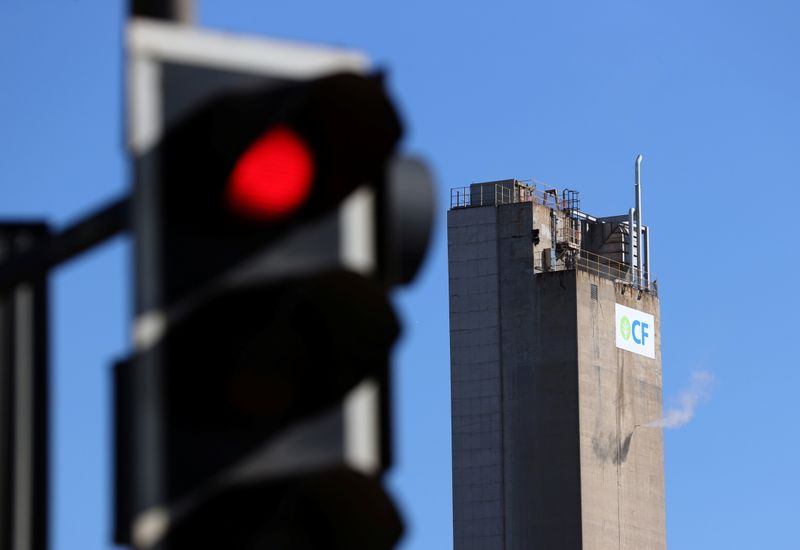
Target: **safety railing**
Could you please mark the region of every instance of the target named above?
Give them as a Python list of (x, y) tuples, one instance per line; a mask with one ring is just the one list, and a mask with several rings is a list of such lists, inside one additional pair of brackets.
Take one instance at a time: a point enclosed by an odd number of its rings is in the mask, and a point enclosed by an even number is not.
[(560, 219), (558, 222), (556, 229), (557, 243), (569, 243), (574, 248), (580, 249), (582, 240), (582, 230), (579, 221), (568, 218), (566, 220)]
[[(636, 266), (632, 268), (628, 265), (585, 250), (581, 250), (573, 254), (566, 254), (561, 257), (558, 264), (551, 269), (552, 271), (561, 270), (580, 270), (611, 280), (634, 285), (657, 295), (657, 286), (655, 281), (649, 280), (646, 270), (642, 270), (645, 278), (639, 278), (640, 272)], [(534, 271), (538, 273), (547, 271), (541, 257), (535, 257), (534, 262)]]
[(559, 197), (556, 189), (542, 187), (534, 180), (515, 180), (516, 185), (511, 185), (499, 183), (494, 185), (476, 184), (469, 186), (450, 188), (450, 209), (483, 206), (492, 206), (524, 202), (531, 202), (552, 207), (558, 210), (564, 210), (575, 204), (574, 200)]

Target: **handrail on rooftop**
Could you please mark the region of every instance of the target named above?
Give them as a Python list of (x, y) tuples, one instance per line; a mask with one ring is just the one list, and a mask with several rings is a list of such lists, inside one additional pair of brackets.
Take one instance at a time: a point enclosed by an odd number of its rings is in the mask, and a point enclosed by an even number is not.
[[(565, 261), (564, 270), (571, 270), (576, 269), (618, 282), (633, 285), (635, 281), (640, 280), (638, 267), (633, 267), (632, 273), (628, 264), (616, 261), (601, 255), (582, 249), (575, 255), (570, 266)], [(534, 257), (534, 273), (542, 273), (546, 272), (541, 258)], [(641, 290), (657, 295), (658, 291), (657, 284), (653, 280), (648, 288), (641, 288)]]
[(559, 197), (557, 189), (542, 184), (532, 179), (530, 180), (514, 180), (514, 186), (501, 183), (495, 183), (492, 190), (487, 191), (488, 184), (475, 183), (469, 186), (455, 187), (450, 189), (450, 209), (483, 206), (493, 206), (524, 202), (531, 202), (535, 204), (548, 205), (548, 196), (557, 210), (577, 209), (578, 202), (571, 196)]

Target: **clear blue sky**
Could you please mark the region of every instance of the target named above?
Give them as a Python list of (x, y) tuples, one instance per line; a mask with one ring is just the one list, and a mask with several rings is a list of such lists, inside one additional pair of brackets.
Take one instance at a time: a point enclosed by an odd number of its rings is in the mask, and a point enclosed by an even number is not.
[[(599, 215), (622, 214), (632, 205), (632, 170), (635, 153), (644, 153), (645, 220), (653, 229), (653, 266), (661, 292), (665, 403), (669, 404), (697, 369), (710, 371), (716, 379), (713, 394), (688, 425), (665, 435), (668, 544), (672, 550), (796, 549), (797, 496), (800, 492), (800, 412), (797, 395), (800, 379), (796, 314), (800, 305), (796, 209), (800, 198), (800, 69), (800, 6), (792, 1), (563, 1), (425, 2), (201, 0), (200, 21), (204, 26), (360, 48), (391, 72), (390, 83), (408, 124), (404, 149), (426, 155), (439, 177), (440, 216), (430, 257), (415, 285), (396, 296), (407, 330), (396, 355), (397, 467), (388, 481), (409, 523), (403, 550), (451, 548), (449, 374), (446, 251), (443, 220), (449, 188), (489, 179), (534, 177), (555, 185), (581, 190), (584, 209)], [(129, 178), (122, 138), (122, 24), (125, 8), (120, 0), (0, 0), (0, 216), (42, 216), (59, 225), (128, 190)], [(129, 242), (121, 238), (56, 272), (52, 279), (54, 476), (53, 549), (92, 550), (110, 547), (110, 361), (126, 352), (130, 307)]]

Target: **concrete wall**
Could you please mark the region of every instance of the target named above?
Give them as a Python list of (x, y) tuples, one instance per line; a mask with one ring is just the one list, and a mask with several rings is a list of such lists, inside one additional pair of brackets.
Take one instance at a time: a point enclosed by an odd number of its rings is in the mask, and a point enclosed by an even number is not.
[[(658, 429), (637, 427), (661, 416), (660, 322), (657, 298), (580, 271), (533, 272), (534, 255), (546, 244), (545, 235), (549, 236), (549, 209), (533, 202), (451, 210), (448, 214), (452, 394), (454, 550), (492, 549), (517, 550), (664, 550), (665, 544), (662, 434)], [(655, 360), (615, 348), (615, 302), (655, 315)], [(534, 247), (530, 229), (540, 228), (541, 245)], [(591, 298), (591, 285), (597, 286), (597, 300)]]
[[(580, 433), (582, 526), (585, 550), (665, 550), (665, 536), (663, 444), (662, 430), (642, 426), (662, 415), (662, 383), (659, 303), (656, 297), (578, 270), (577, 281), (579, 379), (580, 391)], [(655, 359), (616, 348), (615, 302), (654, 315)], [(591, 285), (597, 285), (597, 300), (591, 299)]]
[(504, 530), (502, 467), (501, 389), (496, 207), (484, 207), (452, 210), (448, 212), (448, 241), (450, 308), (452, 420), (454, 540), (455, 550), (494, 550), (503, 548)]
[(549, 273), (535, 277), (532, 269), (533, 249), (531, 234), (534, 213), (541, 208), (528, 203), (498, 206), (498, 247), (500, 274), (500, 300), (501, 356), (503, 388), (504, 482), (506, 501), (506, 550), (553, 549), (581, 549), (580, 493), (578, 427), (577, 334), (574, 273), (570, 272)]

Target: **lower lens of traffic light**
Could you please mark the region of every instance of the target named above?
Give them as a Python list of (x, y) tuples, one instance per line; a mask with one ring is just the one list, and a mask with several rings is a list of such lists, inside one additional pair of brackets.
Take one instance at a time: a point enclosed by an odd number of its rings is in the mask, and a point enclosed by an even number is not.
[[(162, 361), (164, 415), (168, 428), (172, 477), (170, 493), (177, 497), (197, 483), (241, 460), (275, 434), (288, 428), (294, 422), (329, 408), (366, 377), (385, 378), (391, 347), (399, 334), (399, 325), (382, 288), (364, 277), (341, 271), (276, 284), (237, 289), (207, 303), (170, 330), (168, 337), (153, 351)], [(199, 460), (186, 460), (196, 452)]]
[(174, 525), (164, 543), (173, 550), (195, 550), (202, 548), (233, 550), (390, 550), (399, 539), (403, 529), (399, 514), (377, 479), (341, 467), (280, 480), (255, 482), (227, 487), (198, 505)]

